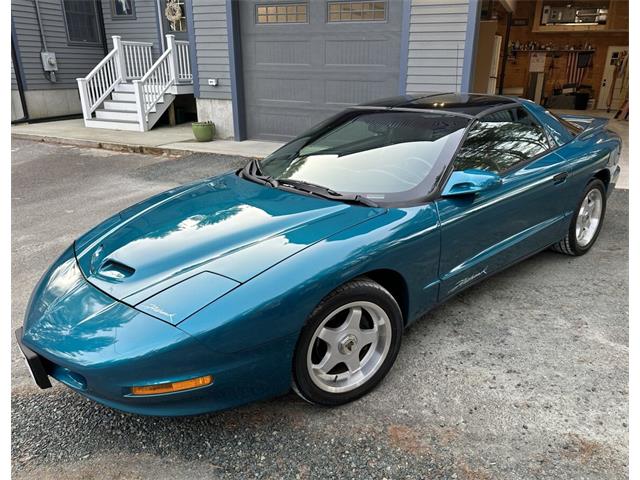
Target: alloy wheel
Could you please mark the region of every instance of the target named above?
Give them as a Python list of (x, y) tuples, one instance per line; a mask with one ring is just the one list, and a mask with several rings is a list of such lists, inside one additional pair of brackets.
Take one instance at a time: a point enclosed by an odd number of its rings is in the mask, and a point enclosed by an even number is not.
[(385, 310), (372, 302), (356, 301), (342, 306), (334, 310), (320, 323), (313, 336), (307, 352), (307, 368), (311, 379), (315, 385), (326, 392), (341, 393), (354, 390), (371, 378), (380, 368), (388, 354), (392, 339), (391, 322)]

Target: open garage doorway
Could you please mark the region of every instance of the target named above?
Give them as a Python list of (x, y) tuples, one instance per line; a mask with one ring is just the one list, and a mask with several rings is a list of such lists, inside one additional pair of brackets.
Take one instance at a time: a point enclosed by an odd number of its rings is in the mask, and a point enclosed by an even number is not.
[(574, 2), (559, 0), (482, 0), (477, 42), (475, 52), (475, 65), (472, 87), (475, 92), (511, 95), (530, 99), (550, 109), (581, 112), (591, 115), (600, 114), (624, 118), (628, 116), (628, 97), (629, 85), (628, 0), (581, 0)]

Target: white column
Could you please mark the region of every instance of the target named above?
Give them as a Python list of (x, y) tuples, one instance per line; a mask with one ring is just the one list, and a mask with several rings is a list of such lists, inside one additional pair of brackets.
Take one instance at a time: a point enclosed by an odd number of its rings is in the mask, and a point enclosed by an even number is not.
[(178, 76), (178, 51), (174, 35), (166, 35), (167, 43), (167, 48), (170, 52), (169, 57), (169, 68), (170, 72), (171, 80), (173, 84), (177, 84)]
[(146, 131), (147, 127), (146, 114), (145, 115), (146, 106), (143, 88), (143, 84), (141, 80), (135, 80), (133, 81), (136, 104), (136, 109), (138, 117), (138, 124), (142, 131)]
[(87, 80), (84, 78), (77, 78), (77, 80), (83, 115), (84, 119), (90, 120), (92, 118), (91, 115), (89, 102), (87, 88)]
[(120, 36), (112, 36), (114, 48), (116, 52), (116, 62), (118, 73), (119, 78), (123, 84), (126, 80), (127, 74), (125, 53)]

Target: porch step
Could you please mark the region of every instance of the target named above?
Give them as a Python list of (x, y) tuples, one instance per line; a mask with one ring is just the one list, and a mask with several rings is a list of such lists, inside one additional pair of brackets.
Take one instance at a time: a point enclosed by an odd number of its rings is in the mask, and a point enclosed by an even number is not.
[(99, 109), (95, 111), (96, 115), (96, 118), (101, 119), (107, 120), (124, 121), (131, 121), (137, 123), (138, 119), (138, 113), (134, 111), (133, 112), (116, 110), (103, 109)]
[(134, 87), (133, 83), (120, 83), (115, 87), (115, 91), (118, 92), (134, 92)]
[(112, 99), (118, 101), (131, 102), (135, 102), (135, 94), (132, 92), (113, 92), (112, 95)]
[(114, 121), (102, 119), (96, 119), (86, 120), (85, 118), (85, 126), (91, 128), (98, 128), (118, 130), (143, 131), (140, 126), (137, 122), (125, 121)]
[(137, 111), (136, 102), (126, 102), (122, 101), (106, 100), (103, 105), (106, 110), (111, 110), (126, 111), (133, 112)]

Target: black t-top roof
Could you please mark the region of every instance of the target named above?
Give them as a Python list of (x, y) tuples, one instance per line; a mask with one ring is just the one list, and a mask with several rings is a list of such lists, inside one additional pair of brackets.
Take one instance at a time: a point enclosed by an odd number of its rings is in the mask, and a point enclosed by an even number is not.
[(503, 96), (483, 94), (463, 93), (427, 93), (423, 94), (417, 94), (400, 96), (383, 99), (360, 105), (362, 107), (399, 108), (423, 109), (428, 110), (441, 110), (445, 112), (460, 113), (473, 116), (492, 108), (499, 106), (511, 104), (517, 105), (519, 102), (514, 98)]

